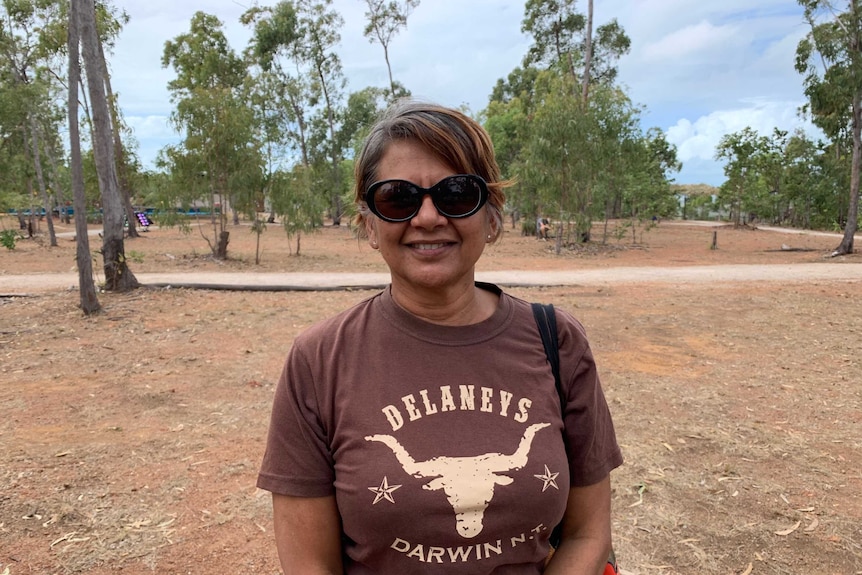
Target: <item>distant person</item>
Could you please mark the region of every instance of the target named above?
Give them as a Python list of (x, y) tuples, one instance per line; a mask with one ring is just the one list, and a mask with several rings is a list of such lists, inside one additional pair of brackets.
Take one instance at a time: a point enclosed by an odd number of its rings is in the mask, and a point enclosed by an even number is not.
[[(267, 445), (257, 485), (273, 493), (274, 532), (282, 568), (286, 574), (477, 574), (602, 573), (611, 548), (610, 471), (623, 462), (584, 327), (566, 312), (556, 311), (562, 372), (563, 407), (529, 303), (508, 295), (495, 285), (475, 281), (475, 266), (484, 249), (502, 235), (504, 187), (488, 135), (476, 121), (453, 109), (408, 100), (396, 103), (373, 128), (355, 162), (356, 227), (373, 249), (379, 250), (391, 273), (391, 284), (382, 291), (297, 336), (276, 389)], [(562, 541), (547, 565), (550, 532), (562, 519)]]
[(550, 224), (548, 218), (539, 217), (537, 220), (537, 237), (541, 239), (547, 240), (549, 236), (550, 228)]

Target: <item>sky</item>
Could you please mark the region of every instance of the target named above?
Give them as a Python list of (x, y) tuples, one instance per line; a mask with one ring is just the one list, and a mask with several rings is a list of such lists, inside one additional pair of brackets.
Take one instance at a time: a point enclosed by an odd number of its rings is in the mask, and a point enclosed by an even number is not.
[[(750, 127), (762, 135), (770, 135), (774, 128), (790, 131), (801, 128), (816, 138), (818, 131), (797, 112), (805, 102), (801, 76), (794, 70), (795, 48), (807, 31), (799, 5), (791, 0), (594, 0), (594, 18), (596, 27), (616, 18), (631, 39), (631, 51), (618, 62), (619, 80), (635, 104), (642, 106), (642, 129), (659, 127), (677, 148), (683, 169), (672, 175), (676, 183), (720, 185), (724, 181), (723, 164), (714, 160), (715, 149), (722, 136)], [(519, 66), (532, 41), (520, 31), (525, 0), (422, 0), (388, 50), (394, 77), (419, 98), (454, 107), (465, 105), (475, 114), (484, 109), (495, 82)], [(233, 49), (239, 54), (246, 46), (251, 32), (238, 21), (253, 0), (117, 0), (117, 4), (131, 17), (108, 57), (114, 88), (128, 124), (132, 127), (139, 144), (139, 156), (145, 168), (151, 168), (160, 148), (182, 140), (167, 121), (173, 108), (166, 84), (175, 77), (173, 70), (160, 65), (165, 42), (187, 32), (192, 15), (200, 10), (219, 17)], [(347, 81), (346, 93), (370, 86), (388, 86), (388, 77), (382, 48), (363, 37), (365, 0), (333, 0), (333, 6), (345, 19), (338, 51)], [(586, 0), (580, 0), (578, 10), (586, 11)]]

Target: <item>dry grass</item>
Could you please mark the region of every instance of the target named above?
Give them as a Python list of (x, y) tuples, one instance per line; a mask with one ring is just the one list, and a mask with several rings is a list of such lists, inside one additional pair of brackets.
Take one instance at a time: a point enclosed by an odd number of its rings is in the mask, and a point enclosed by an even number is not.
[[(82, 318), (73, 291), (0, 300), (0, 440), (5, 454), (0, 467), (0, 573), (206, 573), (216, 570), (244, 573), (278, 573), (266, 494), (254, 489), (275, 379), (292, 338), (309, 324), (368, 296), (367, 292), (242, 293), (146, 289), (127, 295), (103, 294), (104, 315)], [(527, 300), (551, 302), (571, 311), (587, 325), (627, 463), (613, 474), (614, 537), (625, 572), (638, 575), (817, 574), (862, 574), (862, 305), (862, 281), (825, 282), (763, 283), (638, 284), (510, 290)], [(485, 265), (510, 270), (529, 260), (534, 267), (630, 265), (662, 259), (701, 263), (712, 256), (698, 234), (687, 242), (702, 251), (672, 250), (681, 240), (670, 231), (641, 248), (616, 250), (610, 255), (578, 254), (555, 260), (538, 241), (510, 237)], [(752, 231), (724, 238), (725, 251), (755, 241), (754, 257), (811, 261), (812, 253), (763, 254), (772, 242)], [(313, 267), (338, 260), (308, 245)], [(4, 253), (0, 265), (9, 273), (9, 262), (34, 265)], [(363, 272), (374, 263), (361, 249)]]

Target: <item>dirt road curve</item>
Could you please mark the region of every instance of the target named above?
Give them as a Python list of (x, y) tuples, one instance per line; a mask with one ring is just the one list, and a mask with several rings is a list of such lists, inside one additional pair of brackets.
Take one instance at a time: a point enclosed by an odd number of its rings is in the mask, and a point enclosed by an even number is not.
[[(599, 269), (564, 271), (498, 271), (477, 273), (477, 280), (490, 282), (509, 287), (572, 285), (596, 285), (630, 283), (693, 283), (759, 281), (775, 282), (825, 280), (862, 280), (862, 263), (808, 263), (780, 265), (727, 265), (672, 267), (618, 267)], [(215, 289), (246, 289), (264, 291), (367, 288), (381, 287), (389, 282), (389, 274), (377, 273), (204, 273), (143, 273), (135, 275), (142, 284), (157, 287), (197, 287)], [(73, 273), (56, 274), (0, 275), (0, 293), (10, 294), (52, 291), (77, 288), (78, 276)]]

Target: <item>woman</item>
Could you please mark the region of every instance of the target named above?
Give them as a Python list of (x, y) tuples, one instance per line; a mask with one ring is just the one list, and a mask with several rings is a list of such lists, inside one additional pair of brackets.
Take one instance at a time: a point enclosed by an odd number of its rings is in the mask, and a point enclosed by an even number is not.
[[(357, 225), (373, 249), (379, 250), (391, 272), (390, 288), (305, 331), (294, 342), (276, 392), (268, 441), (258, 486), (273, 493), (275, 537), (282, 566), (286, 574), (406, 574), (601, 573), (610, 549), (610, 471), (623, 461), (583, 328), (568, 314), (557, 312), (563, 380), (566, 393), (565, 428), (558, 394), (529, 304), (474, 280), (475, 266), (485, 247), (502, 235), (503, 184), (488, 136), (476, 122), (455, 110), (406, 100), (393, 106), (371, 131), (355, 165)], [(563, 520), (562, 541), (546, 568), (551, 530)]]

